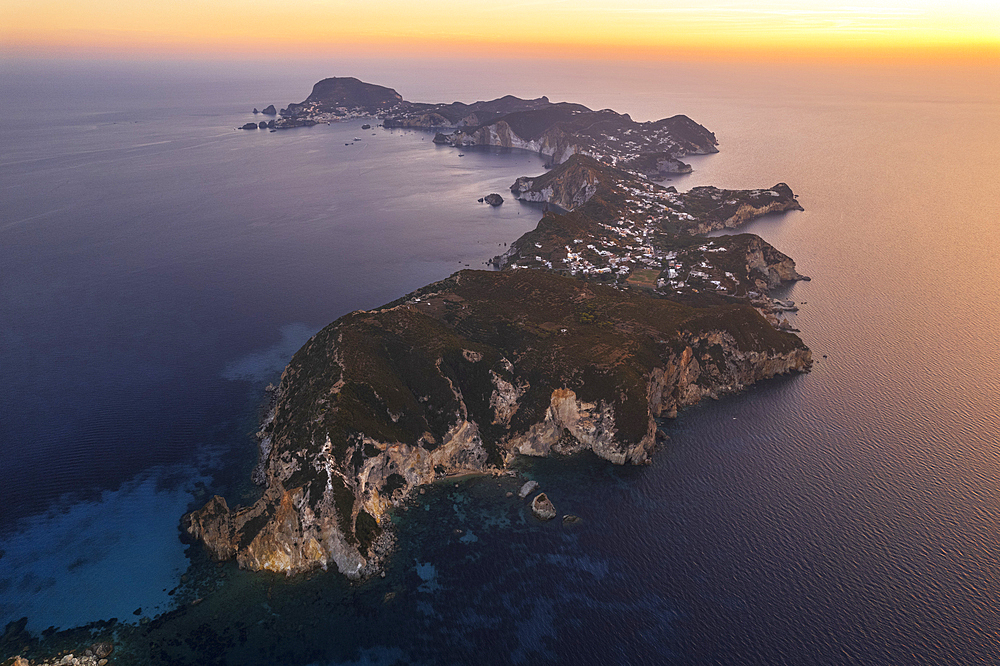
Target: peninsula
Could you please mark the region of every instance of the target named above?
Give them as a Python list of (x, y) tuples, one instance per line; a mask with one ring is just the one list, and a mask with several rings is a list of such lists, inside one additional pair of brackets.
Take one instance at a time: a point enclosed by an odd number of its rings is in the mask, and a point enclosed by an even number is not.
[[(553, 164), (560, 164), (575, 154), (588, 155), (610, 165), (636, 170), (652, 178), (664, 177), (668, 174), (690, 172), (691, 167), (678, 159), (685, 155), (717, 152), (717, 141), (713, 133), (686, 116), (679, 115), (653, 122), (637, 123), (626, 114), (619, 114), (609, 109), (594, 111), (583, 105), (567, 103), (551, 103), (547, 97), (527, 100), (508, 95), (494, 100), (471, 103), (427, 104), (406, 101), (393, 89), (362, 82), (354, 78), (343, 77), (325, 79), (315, 84), (312, 92), (303, 102), (289, 104), (279, 112), (279, 118), (261, 125), (273, 129), (283, 129), (379, 115), (385, 127), (453, 130), (450, 134), (438, 133), (433, 141), (460, 147), (479, 145), (532, 150), (551, 157)], [(255, 123), (249, 123), (243, 128), (254, 129)]]
[(235, 557), (242, 568), (296, 573), (333, 566), (352, 579), (375, 573), (392, 543), (390, 512), (423, 485), (453, 474), (502, 472), (517, 455), (543, 456), (588, 450), (616, 464), (647, 464), (657, 441), (657, 418), (676, 416), (676, 410), (783, 373), (808, 371), (812, 352), (776, 318), (768, 289), (801, 278), (792, 260), (752, 233), (708, 239), (699, 234), (742, 224), (762, 214), (802, 209), (787, 184), (749, 191), (695, 188), (685, 194), (650, 181), (648, 176), (677, 170), (681, 155), (715, 151), (715, 136), (683, 115), (645, 124), (611, 111), (511, 97), (471, 104), (412, 104), (390, 89), (350, 79), (327, 79), (317, 84), (307, 101), (281, 109), (281, 127), (376, 115), (386, 126), (452, 129), (435, 140), (453, 145), (501, 145), (538, 151), (553, 158), (549, 173), (518, 179), (510, 188), (515, 197), (548, 207), (537, 226), (492, 260), (498, 271), (462, 271), (375, 310), (350, 313), (324, 328), (296, 353), (282, 375), (260, 433), (260, 459), (254, 477), (265, 487), (262, 497), (251, 506), (230, 508), (220, 495), (183, 518), (183, 529), (221, 560)]

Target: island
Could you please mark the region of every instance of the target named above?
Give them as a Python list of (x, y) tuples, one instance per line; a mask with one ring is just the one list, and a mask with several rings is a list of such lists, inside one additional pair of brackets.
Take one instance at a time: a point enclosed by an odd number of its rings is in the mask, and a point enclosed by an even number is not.
[(810, 370), (811, 350), (774, 315), (790, 305), (768, 297), (775, 286), (802, 278), (791, 259), (752, 233), (706, 239), (709, 231), (736, 227), (762, 215), (802, 208), (786, 184), (749, 191), (699, 187), (683, 194), (649, 179), (679, 170), (679, 156), (716, 150), (715, 136), (683, 115), (643, 124), (609, 110), (595, 112), (579, 105), (507, 97), (471, 104), (413, 104), (391, 89), (350, 79), (328, 79), (317, 83), (307, 101), (282, 109), (276, 127), (285, 128), (364, 116), (378, 116), (387, 127), (451, 128), (434, 140), (454, 146), (495, 145), (532, 150), (551, 157), (548, 173), (519, 178), (510, 188), (515, 197), (544, 207), (539, 223), (493, 260), (496, 271), (464, 270), (374, 310), (348, 313), (316, 334), (294, 356), (269, 394), (270, 406), (259, 433), (260, 457), (253, 477), (265, 490), (251, 506), (230, 507), (220, 495), (182, 518), (183, 530), (219, 560), (235, 558), (242, 568), (292, 574), (333, 567), (352, 579), (377, 573), (393, 544), (390, 513), (423, 485), (455, 475), (505, 473), (517, 456), (544, 456), (589, 451), (615, 464), (648, 464), (658, 441), (657, 418), (675, 417), (678, 410), (781, 374)]
[(279, 112), (280, 118), (266, 126), (273, 129), (284, 129), (380, 115), (386, 128), (452, 129), (452, 134), (438, 133), (433, 142), (457, 147), (490, 146), (531, 150), (550, 157), (553, 165), (562, 163), (575, 154), (587, 155), (611, 165), (638, 171), (651, 178), (661, 178), (669, 174), (691, 172), (691, 167), (678, 159), (685, 155), (717, 152), (717, 140), (713, 133), (684, 115), (643, 123), (633, 121), (628, 114), (619, 114), (609, 109), (595, 111), (579, 104), (550, 102), (547, 97), (526, 100), (509, 95), (494, 100), (466, 103), (435, 104), (407, 102), (393, 89), (363, 82), (351, 77), (333, 77), (316, 83), (311, 93), (303, 102), (290, 104)]

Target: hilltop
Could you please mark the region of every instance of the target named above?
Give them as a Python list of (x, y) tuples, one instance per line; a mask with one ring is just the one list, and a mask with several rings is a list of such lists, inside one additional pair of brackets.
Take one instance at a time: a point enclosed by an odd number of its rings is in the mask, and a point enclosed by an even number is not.
[(796, 336), (776, 330), (747, 305), (698, 308), (541, 271), (463, 271), (375, 311), (348, 314), (321, 331), (297, 352), (281, 377), (273, 412), (261, 432), (266, 491), (255, 505), (232, 511), (220, 496), (184, 519), (188, 533), (203, 540), (217, 559), (236, 557), (242, 567), (294, 573), (332, 565), (351, 577), (372, 573), (380, 564), (391, 509), (421, 485), (451, 474), (502, 470), (517, 454), (544, 455), (589, 450), (615, 463), (648, 463), (656, 438), (655, 417), (676, 414), (677, 409), (778, 374), (808, 369), (812, 355)]
[(575, 154), (590, 156), (608, 165), (638, 171), (651, 178), (661, 178), (673, 173), (690, 173), (691, 167), (677, 159), (685, 155), (717, 152), (717, 141), (713, 133), (686, 116), (680, 115), (651, 122), (637, 123), (630, 116), (607, 109), (596, 112), (576, 104), (553, 104), (539, 109), (510, 113), (490, 123), (473, 128), (459, 129), (449, 135), (439, 135), (434, 141), (459, 147), (477, 145), (527, 149), (549, 156), (553, 165), (561, 164)]

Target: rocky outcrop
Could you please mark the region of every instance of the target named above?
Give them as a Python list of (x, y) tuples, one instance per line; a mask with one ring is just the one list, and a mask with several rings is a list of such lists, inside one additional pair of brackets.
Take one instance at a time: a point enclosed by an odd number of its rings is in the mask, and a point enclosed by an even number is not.
[(519, 200), (554, 204), (566, 210), (573, 210), (583, 205), (595, 194), (602, 181), (613, 180), (611, 174), (617, 172), (606, 167), (593, 159), (582, 156), (575, 156), (566, 162), (538, 177), (519, 177), (510, 188), (515, 197)]
[(20, 656), (15, 656), (4, 660), (1, 666), (106, 666), (109, 662), (109, 658), (115, 650), (112, 641), (100, 641), (77, 651), (39, 660), (31, 661)]
[(619, 114), (609, 109), (596, 112), (576, 104), (553, 104), (545, 108), (509, 114), (489, 123), (457, 131), (446, 137), (447, 143), (457, 147), (476, 145), (523, 149), (549, 156), (555, 166), (578, 154), (590, 156), (606, 164), (640, 172), (650, 178), (661, 178), (673, 173), (687, 173), (691, 168), (676, 158), (684, 155), (717, 152), (715, 135), (685, 116), (678, 116), (649, 123), (636, 123), (626, 114)]
[(750, 275), (757, 284), (758, 290), (763, 293), (770, 289), (778, 286), (782, 283), (810, 279), (806, 276), (797, 273), (795, 262), (789, 257), (778, 251), (772, 246), (764, 242), (758, 237), (754, 237), (745, 247), (746, 264)]
[(747, 190), (725, 190), (709, 186), (697, 187), (681, 195), (682, 210), (692, 214), (695, 219), (695, 224), (692, 232), (704, 234), (726, 228), (735, 228), (764, 215), (792, 210), (803, 210), (789, 186), (784, 183), (779, 183), (769, 189)]
[(265, 115), (271, 115), (273, 116), (277, 114), (277, 110), (273, 104), (271, 104), (264, 108), (261, 113)]
[(504, 200), (500, 194), (496, 193), (492, 193), (484, 197), (484, 202), (492, 206), (498, 206), (502, 204)]
[(543, 521), (547, 521), (556, 517), (557, 513), (554, 506), (545, 493), (539, 493), (532, 501), (531, 507), (533, 515), (538, 519)]
[(538, 271), (492, 272), (464, 271), (379, 310), (347, 315), (317, 334), (295, 356), (284, 373), (261, 437), (265, 488), (262, 498), (250, 507), (230, 508), (220, 496), (184, 518), (185, 532), (204, 542), (215, 559), (235, 558), (242, 568), (294, 573), (333, 566), (349, 577), (362, 577), (376, 570), (391, 541), (389, 511), (420, 486), (452, 474), (498, 472), (518, 455), (541, 456), (587, 450), (617, 464), (648, 462), (656, 441), (656, 417), (778, 374), (809, 369), (811, 355), (795, 336), (774, 330), (751, 307), (731, 307), (702, 310)]
[(353, 77), (332, 77), (320, 81), (315, 84), (311, 93), (301, 106), (308, 108), (315, 107), (315, 111), (324, 112), (334, 111), (338, 109), (353, 110), (361, 110), (373, 114), (386, 113), (403, 103), (402, 97), (393, 89), (363, 82)]

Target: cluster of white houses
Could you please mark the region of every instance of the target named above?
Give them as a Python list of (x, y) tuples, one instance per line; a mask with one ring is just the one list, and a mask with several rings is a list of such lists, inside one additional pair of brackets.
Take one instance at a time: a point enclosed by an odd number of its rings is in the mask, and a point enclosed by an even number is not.
[[(695, 220), (693, 216), (680, 209), (682, 202), (676, 193), (653, 185), (632, 186), (622, 183), (619, 187), (625, 196), (625, 207), (616, 224), (598, 224), (602, 233), (574, 239), (557, 247), (545, 247), (539, 242), (521, 249), (521, 256), (512, 263), (512, 268), (541, 268), (563, 272), (576, 276), (608, 276), (601, 278), (623, 284), (627, 282), (666, 291), (706, 289), (733, 294), (738, 283), (735, 276), (712, 265), (710, 256), (728, 251), (727, 247), (714, 241), (681, 250), (663, 250), (665, 244), (656, 242), (663, 236), (661, 225), (666, 218), (675, 221)], [(639, 270), (656, 276), (652, 279), (629, 281), (629, 277)]]

